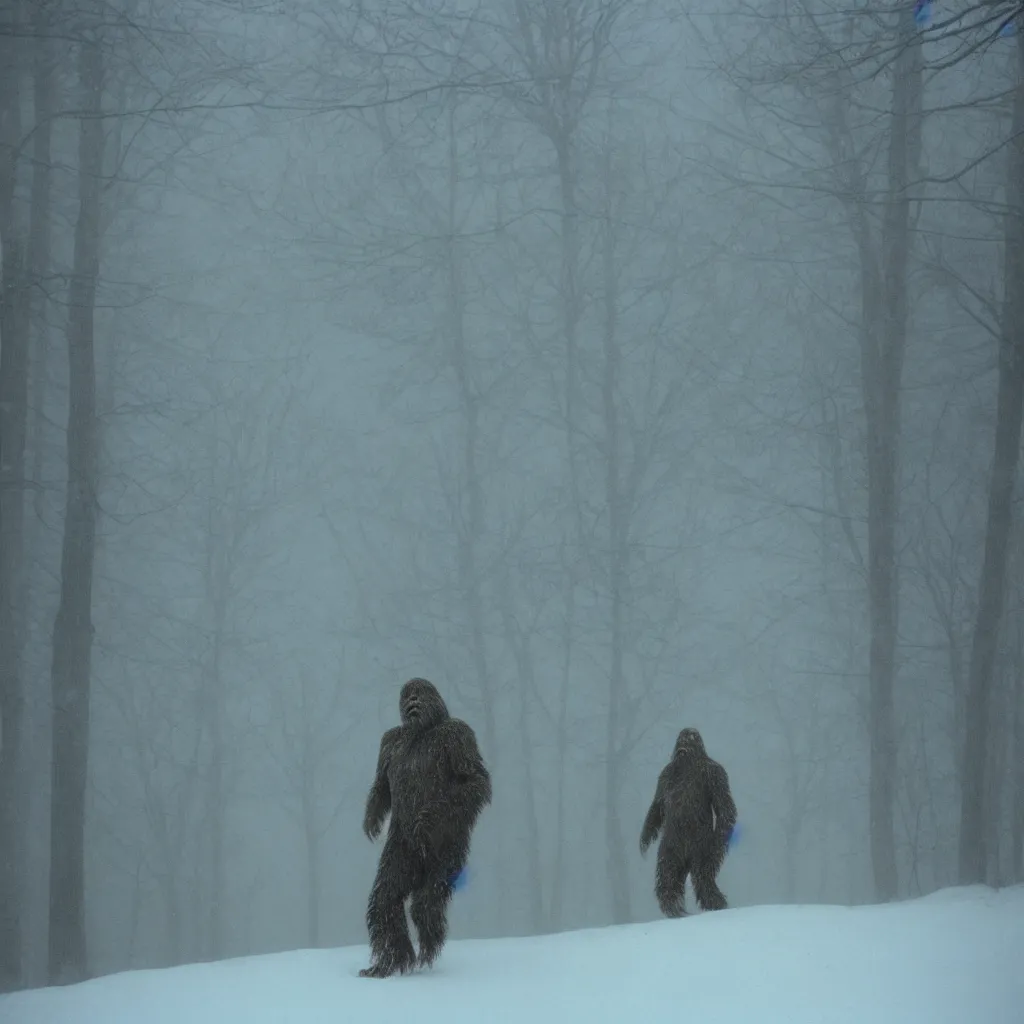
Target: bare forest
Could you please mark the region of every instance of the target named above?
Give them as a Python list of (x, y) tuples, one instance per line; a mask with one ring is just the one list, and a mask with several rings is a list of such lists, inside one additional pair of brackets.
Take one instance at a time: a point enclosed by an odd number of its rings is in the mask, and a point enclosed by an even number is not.
[(681, 728), (693, 725), (728, 771), (743, 833), (720, 875), (731, 904), (891, 902), (955, 885), (1024, 883), (1024, 493), (1020, 470), (1024, 400), (1024, 19), (1015, 2), (771, 0), (197, 0), (0, 0), (0, 992), (124, 970), (366, 940), (364, 909), (378, 854), (359, 827), (382, 732), (397, 722), (399, 686), (424, 675), (475, 731), (493, 779), (493, 802), (473, 839), (469, 883), (452, 905), (453, 935), (515, 937), (659, 916), (638, 840), (655, 781)]

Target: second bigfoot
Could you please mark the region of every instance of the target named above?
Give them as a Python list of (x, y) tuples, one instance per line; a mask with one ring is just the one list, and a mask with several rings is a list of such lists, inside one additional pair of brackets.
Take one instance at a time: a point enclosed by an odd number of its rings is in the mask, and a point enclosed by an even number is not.
[(657, 859), (655, 891), (661, 911), (668, 917), (683, 917), (685, 880), (690, 875), (696, 900), (704, 911), (726, 909), (727, 902), (716, 881), (737, 816), (725, 769), (707, 755), (702, 738), (696, 729), (686, 728), (679, 733), (670, 761), (660, 773), (654, 798), (643, 825), (640, 841), (641, 854), (662, 834)]
[(472, 830), (480, 813), (491, 800), (491, 778), (479, 752), (474, 731), (464, 722), (451, 716), (435, 685), (418, 677), (402, 686), (399, 701), (401, 725), (387, 730), (382, 737), (375, 777), (367, 801), (363, 827), (368, 839), (376, 839), (389, 813), (390, 824), (366, 911), (373, 964), (359, 973), (366, 977), (385, 977), (410, 970), (417, 962), (406, 922), (405, 901), (411, 897), (410, 913), (419, 937), (419, 965), (430, 966), (443, 948), (447, 932), (447, 907), (453, 893), (455, 879), (468, 858)]

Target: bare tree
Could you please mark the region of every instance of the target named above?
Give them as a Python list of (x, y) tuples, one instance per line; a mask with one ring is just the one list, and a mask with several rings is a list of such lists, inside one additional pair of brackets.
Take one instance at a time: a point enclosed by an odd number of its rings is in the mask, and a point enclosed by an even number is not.
[(1000, 627), (1004, 613), (1007, 568), (1013, 520), (1013, 504), (1024, 414), (1024, 181), (1024, 39), (1017, 37), (1017, 79), (1014, 89), (1012, 131), (1008, 144), (1009, 156), (1006, 195), (1003, 303), (999, 348), (995, 435), (988, 498), (988, 515), (967, 686), (966, 732), (963, 761), (964, 773), (961, 808), (959, 881), (963, 884), (985, 881), (988, 868), (991, 820), (995, 812), (987, 771), (991, 721), (991, 706)]
[(322, 938), (321, 904), (323, 897), (322, 874), (323, 844), (354, 791), (348, 787), (338, 788), (338, 780), (344, 776), (343, 757), (352, 726), (344, 724), (346, 682), (345, 677), (316, 681), (306, 666), (298, 666), (298, 688), (292, 671), (281, 675), (282, 687), (272, 690), (271, 703), (273, 718), (267, 737), (272, 756), (281, 771), (285, 785), (285, 809), (298, 828), (302, 841), (305, 865), (306, 942), (312, 948), (320, 946)]
[[(870, 719), (871, 766), (870, 807), (872, 861), (878, 895), (886, 901), (897, 897), (898, 883), (893, 819), (897, 768), (897, 745), (894, 710), (894, 691), (899, 613), (899, 583), (896, 541), (899, 516), (899, 462), (901, 389), (908, 331), (907, 285), (911, 234), (911, 198), (909, 186), (919, 158), (921, 131), (921, 54), (912, 11), (908, 9), (897, 15), (897, 41), (901, 49), (892, 69), (893, 87), (888, 131), (888, 170), (878, 257), (872, 257), (861, 240), (862, 284), (866, 298), (861, 340), (861, 384), (867, 428), (868, 504), (868, 591), (871, 627), (870, 681), (871, 704)], [(864, 233), (867, 225), (860, 219), (859, 230)]]
[(241, 393), (233, 393), (236, 384), (217, 384), (222, 372), (211, 352), (207, 382), (213, 401), (203, 443), (206, 449), (202, 542), (203, 620), (207, 651), (203, 663), (203, 725), (207, 735), (206, 770), (207, 791), (206, 828), (209, 872), (207, 900), (209, 955), (218, 958), (225, 955), (229, 866), (225, 847), (230, 801), (231, 748), (229, 694), (225, 660), (237, 643), (231, 621), (245, 581), (259, 560), (254, 548), (270, 514), (285, 496), (281, 483), (283, 446), (289, 442), (286, 428), (295, 400), (294, 384), (285, 376), (282, 394), (274, 394), (282, 382), (267, 375), (261, 382), (250, 376)]
[(1017, 593), (1016, 624), (1011, 665), (1013, 674), (1013, 708), (1012, 717), (1013, 739), (1013, 783), (1011, 800), (1010, 847), (1010, 877), (1018, 882), (1024, 881), (1024, 595), (1018, 585)]
[[(830, 18), (828, 6), (803, 0), (791, 11), (783, 6), (777, 30), (762, 35), (759, 70), (734, 74), (745, 99), (776, 118), (783, 137), (791, 128), (793, 99), (800, 106), (799, 129), (821, 147), (824, 159), (806, 161), (800, 153), (778, 153), (787, 171), (779, 178), (747, 176), (723, 165), (725, 177), (753, 188), (795, 188), (835, 202), (842, 213), (857, 257), (857, 333), (860, 367), (860, 396), (866, 431), (867, 523), (866, 592), (870, 627), (868, 740), (870, 764), (869, 827), (871, 857), (877, 895), (886, 901), (898, 895), (898, 880), (893, 816), (897, 774), (897, 743), (894, 702), (899, 611), (898, 547), (902, 386), (909, 322), (907, 287), (914, 220), (911, 185), (917, 179), (922, 127), (922, 65), (920, 35), (909, 7), (883, 22), (867, 7), (838, 21)], [(860, 112), (865, 103), (885, 110), (882, 133), (865, 132)], [(887, 67), (890, 86), (880, 87), (871, 74), (877, 64)], [(871, 159), (877, 147), (886, 153), (885, 172), (874, 169)], [(755, 144), (774, 161), (774, 142)]]
[(78, 45), (78, 76), (82, 114), (79, 127), (78, 216), (75, 229), (74, 264), (69, 288), (67, 342), (70, 373), (67, 436), (68, 476), (61, 569), (60, 602), (54, 626), (52, 676), (53, 727), (49, 944), (49, 977), (55, 984), (79, 980), (88, 973), (85, 925), (84, 851), (86, 786), (88, 775), (92, 640), (92, 596), (96, 533), (96, 388), (94, 325), (100, 257), (101, 212), (100, 207), (104, 150), (103, 94), (104, 84), (104, 54), (99, 40), (86, 36)]
[[(512, 654), (518, 677), (520, 701), (518, 712), (519, 758), (523, 773), (523, 788), (527, 834), (526, 844), (529, 921), (536, 933), (545, 925), (545, 881), (542, 868), (540, 819), (537, 803), (535, 758), (536, 746), (531, 737), (530, 720), (530, 706), (543, 704), (537, 681), (532, 637), (541, 630), (542, 618), (547, 610), (542, 602), (535, 603), (526, 623), (521, 622), (516, 612), (517, 605), (506, 565), (500, 579), (501, 614), (506, 643)], [(561, 888), (561, 879), (557, 873), (552, 880), (550, 890), (554, 892)], [(564, 842), (561, 818), (563, 811), (559, 805), (559, 848)], [(561, 869), (561, 861), (556, 857), (556, 871)]]
[(118, 735), (124, 740), (129, 791), (112, 793), (103, 803), (112, 803), (116, 809), (110, 831), (122, 832), (124, 812), (137, 802), (137, 811), (148, 831), (149, 844), (135, 834), (123, 845), (138, 852), (137, 878), (153, 877), (162, 906), (165, 936), (164, 961), (173, 966), (199, 955), (201, 922), (189, 913), (188, 889), (199, 890), (199, 856), (202, 802), (202, 730), (199, 718), (201, 707), (195, 687), (188, 685), (189, 676), (198, 676), (201, 666), (184, 664), (174, 678), (163, 672), (147, 672), (143, 680), (137, 666), (116, 701)]
[[(22, 3), (11, 7), (13, 23), (33, 36), (30, 48), (9, 38), (0, 42), (4, 51), (19, 46), (18, 53), (11, 53), (0, 84), (0, 250), (3, 254), (0, 272), (0, 851), (0, 968), (0, 988), (17, 984), (22, 948), (21, 904), (27, 883), (22, 868), (28, 802), (22, 758), (26, 692), (24, 654), (27, 636), (28, 582), (33, 536), (25, 521), (26, 498), (30, 486), (38, 487), (38, 464), (30, 472), (26, 455), (32, 346), (42, 335), (43, 304), (39, 299), (49, 262), (52, 111), (55, 87), (47, 36), (48, 11), (37, 4), (22, 25)], [(18, 224), (19, 171), (28, 165), (26, 154), (32, 154), (28, 224)], [(23, 130), (21, 111), (25, 81), (32, 85), (32, 130)]]
[(612, 32), (625, 6), (622, 0), (515, 0), (507, 38), (514, 55), (514, 75), (530, 84), (510, 88), (508, 96), (549, 142), (555, 157), (559, 203), (560, 274), (558, 291), (564, 348), (564, 393), (562, 409), (567, 449), (567, 462), (574, 507), (579, 508), (579, 485), (576, 467), (580, 376), (578, 363), (579, 327), (583, 311), (580, 278), (582, 257), (578, 195), (581, 182), (581, 130), (598, 86), (603, 83)]
[[(22, 120), (23, 52), (16, 38), (0, 38), (0, 54), (5, 66), (0, 71), (0, 992), (17, 987), (21, 976), (21, 857), (23, 838), (21, 832), (19, 778), (23, 709), (22, 653), (24, 642), (23, 603), (25, 461), (30, 327), (27, 254), (24, 224), (18, 224), (17, 198), (23, 128)], [(21, 3), (11, 5), (11, 23), (16, 26), (22, 22)]]
[[(505, 36), (516, 76), (529, 84), (508, 89), (509, 99), (548, 142), (554, 155), (559, 221), (559, 274), (557, 300), (560, 315), (563, 362), (561, 393), (554, 401), (564, 433), (568, 487), (567, 510), (572, 522), (569, 570), (565, 575), (564, 679), (568, 681), (577, 634), (576, 591), (582, 582), (585, 504), (581, 481), (581, 446), (585, 434), (581, 384), (585, 375), (580, 349), (580, 328), (585, 309), (582, 275), (586, 249), (579, 194), (583, 181), (583, 126), (598, 88), (604, 84), (612, 32), (624, 6), (619, 0), (581, 0), (567, 4), (545, 0), (516, 0)], [(625, 921), (632, 916), (618, 803), (619, 771), (618, 735), (622, 695), (622, 617), (623, 583), (621, 502), (614, 399), (615, 373), (614, 344), (609, 350), (608, 339), (615, 336), (615, 318), (605, 322), (605, 381), (602, 390), (606, 427), (610, 428), (606, 483), (612, 533), (609, 570), (612, 636), (606, 764), (606, 846), (614, 920)]]

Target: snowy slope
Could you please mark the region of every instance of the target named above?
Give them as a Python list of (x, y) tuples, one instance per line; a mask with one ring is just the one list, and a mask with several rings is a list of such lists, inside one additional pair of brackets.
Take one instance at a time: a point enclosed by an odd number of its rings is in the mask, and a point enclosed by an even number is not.
[(732, 910), (684, 919), (535, 938), (452, 942), (433, 972), (382, 981), (355, 977), (366, 958), (366, 948), (298, 952), (162, 970), (129, 972), (62, 989), (40, 990), (0, 998), (1, 1024), (436, 1024), (560, 1024), (639, 1021), (648, 1024), (954, 1024), (1022, 1024), (1024, 1020), (1024, 886), (995, 892), (981, 888), (948, 890), (917, 901), (880, 907), (764, 907)]

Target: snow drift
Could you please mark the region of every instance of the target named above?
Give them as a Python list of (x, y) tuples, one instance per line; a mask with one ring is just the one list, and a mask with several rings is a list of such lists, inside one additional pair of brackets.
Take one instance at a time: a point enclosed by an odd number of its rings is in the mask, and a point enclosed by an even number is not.
[(682, 919), (532, 938), (451, 942), (433, 971), (382, 981), (357, 978), (368, 957), (365, 947), (295, 952), (168, 969), (130, 972), (60, 989), (41, 989), (0, 998), (2, 1024), (411, 1024), (560, 1024), (640, 1021), (644, 1024), (955, 1024), (1020, 1024), (1024, 1019), (1024, 886), (998, 891), (978, 887), (947, 890), (919, 900), (877, 907), (769, 906), (732, 910)]

